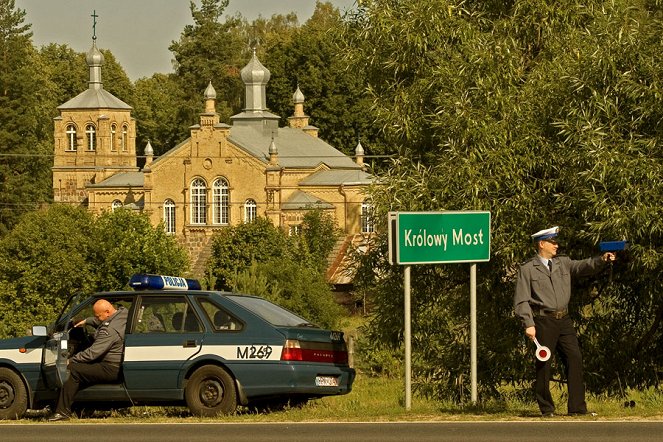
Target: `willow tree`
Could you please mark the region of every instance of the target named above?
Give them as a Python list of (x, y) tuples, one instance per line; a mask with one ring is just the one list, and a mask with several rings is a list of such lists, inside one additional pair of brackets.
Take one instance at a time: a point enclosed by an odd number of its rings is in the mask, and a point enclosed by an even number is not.
[[(398, 156), (372, 193), (377, 219), (385, 221), (388, 210), (489, 210), (492, 215), (491, 261), (478, 266), (479, 378), (481, 398), (499, 396), (504, 381), (524, 388), (533, 377), (533, 352), (511, 310), (517, 264), (534, 253), (528, 234), (551, 225), (561, 225), (564, 252), (576, 258), (598, 252), (598, 241), (625, 238), (632, 244), (628, 258), (616, 265), (612, 280), (605, 274), (576, 287), (572, 308), (584, 350), (588, 386), (593, 392), (621, 392), (627, 387), (655, 385), (657, 369), (662, 364), (663, 285), (657, 276), (663, 269), (663, 164), (660, 137), (663, 120), (660, 39), (663, 34), (659, 2), (571, 1), (550, 3), (542, 0), (499, 2), (428, 0), (363, 0), (347, 35), (349, 57), (355, 71), (366, 77), (376, 119)], [(469, 396), (469, 294), (467, 265), (415, 266), (412, 278), (415, 387), (426, 395), (464, 400)], [(381, 345), (397, 349), (401, 343), (402, 306), (401, 269), (385, 264), (386, 240), (381, 235), (367, 258), (374, 270), (360, 273), (376, 304), (368, 333)]]

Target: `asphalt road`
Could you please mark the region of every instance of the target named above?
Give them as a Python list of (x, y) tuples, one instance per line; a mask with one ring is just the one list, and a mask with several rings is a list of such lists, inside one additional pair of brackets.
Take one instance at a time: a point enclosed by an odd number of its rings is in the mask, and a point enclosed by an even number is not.
[(143, 442), (236, 441), (268, 442), (281, 441), (298, 442), (302, 441), (329, 442), (377, 441), (381, 442), (400, 441), (487, 441), (495, 442), (578, 441), (625, 441), (636, 442), (661, 441), (663, 437), (663, 421), (581, 421), (575, 422), (559, 421), (495, 422), (443, 422), (335, 423), (214, 423), (107, 424), (92, 419), (87, 423), (0, 423), (0, 441), (59, 441), (92, 440), (100, 442), (137, 441)]

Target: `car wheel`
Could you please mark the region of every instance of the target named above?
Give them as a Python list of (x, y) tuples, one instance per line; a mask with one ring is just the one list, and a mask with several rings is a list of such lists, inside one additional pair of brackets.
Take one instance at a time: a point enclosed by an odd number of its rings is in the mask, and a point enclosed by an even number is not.
[(13, 371), (7, 368), (0, 368), (0, 419), (18, 419), (23, 416), (27, 409), (27, 393), (26, 388), (21, 378)]
[(221, 414), (228, 414), (234, 412), (237, 406), (237, 401), (235, 384), (233, 379), (224, 369), (211, 365), (207, 365), (200, 368), (193, 373), (187, 384), (185, 391), (185, 399), (188, 407), (193, 414), (199, 416), (215, 416)]

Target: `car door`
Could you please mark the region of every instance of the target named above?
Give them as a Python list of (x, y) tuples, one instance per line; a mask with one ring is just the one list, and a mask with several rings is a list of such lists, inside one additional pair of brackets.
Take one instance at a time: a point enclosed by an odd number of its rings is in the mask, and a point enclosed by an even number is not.
[(186, 294), (144, 294), (139, 297), (135, 318), (132, 328), (125, 338), (125, 350), (123, 368), (125, 382), (132, 399), (181, 399), (183, 370), (191, 359), (200, 352), (204, 334), (204, 327), (188, 300)]
[[(78, 305), (79, 296), (71, 298), (67, 305), (72, 307), (62, 313), (44, 347), (42, 369), (46, 383), (49, 388), (60, 388), (69, 377), (68, 360), (77, 352), (83, 350), (92, 344), (95, 329), (89, 326), (73, 328), (72, 325), (84, 319), (94, 316), (93, 307), (95, 302), (102, 298), (90, 297)], [(104, 298), (117, 308), (123, 307), (131, 312), (134, 297), (130, 295), (109, 295)]]
[(55, 323), (47, 340), (44, 346), (42, 358), (42, 371), (46, 385), (50, 389), (57, 389), (61, 388), (68, 378), (67, 362), (71, 352), (69, 337), (69, 332), (70, 322), (81, 296), (80, 294), (74, 294), (68, 299), (58, 319)]

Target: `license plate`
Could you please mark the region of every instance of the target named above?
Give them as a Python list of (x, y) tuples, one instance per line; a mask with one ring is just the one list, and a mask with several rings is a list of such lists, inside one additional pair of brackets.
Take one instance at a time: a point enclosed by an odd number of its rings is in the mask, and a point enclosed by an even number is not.
[(339, 385), (339, 381), (337, 377), (333, 376), (316, 376), (315, 381), (316, 386), (330, 386), (335, 387)]

